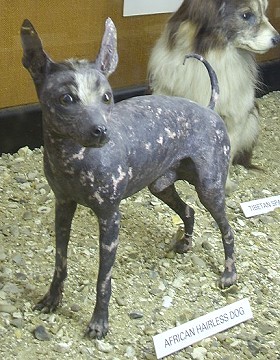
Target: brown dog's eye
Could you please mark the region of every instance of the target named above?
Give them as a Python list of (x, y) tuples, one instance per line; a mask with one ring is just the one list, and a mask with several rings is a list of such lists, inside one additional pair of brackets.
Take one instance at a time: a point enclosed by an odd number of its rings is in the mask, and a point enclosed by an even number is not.
[(109, 92), (105, 92), (102, 97), (102, 99), (103, 103), (108, 104), (111, 102), (112, 98), (112, 94)]
[(248, 11), (249, 12), (246, 12), (242, 14), (242, 18), (246, 21), (251, 22), (249, 23), (254, 23), (255, 21), (255, 16), (252, 12)]
[(64, 95), (60, 96), (59, 101), (62, 105), (66, 106), (72, 104), (76, 102), (75, 98), (70, 94), (68, 93), (66, 94), (62, 94)]

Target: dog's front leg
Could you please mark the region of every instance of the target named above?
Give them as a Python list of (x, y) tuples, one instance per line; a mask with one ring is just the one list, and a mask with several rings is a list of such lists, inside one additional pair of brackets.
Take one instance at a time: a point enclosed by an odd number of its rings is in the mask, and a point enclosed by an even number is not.
[(34, 308), (36, 310), (40, 310), (44, 312), (50, 312), (56, 309), (60, 302), (62, 298), (63, 292), (63, 283), (67, 276), (67, 251), (71, 228), (71, 224), (77, 205), (75, 202), (71, 202), (59, 201), (57, 199), (55, 210), (55, 223), (56, 243), (55, 266), (52, 282), (48, 291), (45, 295)]
[(87, 333), (90, 338), (96, 338), (100, 339), (106, 335), (108, 331), (108, 309), (111, 293), (111, 276), (116, 254), (118, 243), (120, 220), (120, 214), (118, 209), (111, 214), (111, 216), (99, 217), (99, 226), (100, 236), (99, 243), (99, 270), (97, 284), (96, 305), (90, 322), (87, 329)]

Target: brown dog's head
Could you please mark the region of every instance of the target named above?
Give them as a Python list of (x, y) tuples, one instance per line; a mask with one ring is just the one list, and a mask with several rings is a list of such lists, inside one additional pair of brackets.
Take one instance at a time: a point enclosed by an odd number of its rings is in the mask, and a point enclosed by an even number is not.
[(180, 8), (173, 15), (170, 19), (167, 27), (169, 44), (172, 48), (178, 42), (183, 43), (185, 30), (192, 34), (193, 40), (193, 51), (204, 54), (209, 50), (215, 48), (223, 48), (230, 44), (238, 48), (247, 50), (256, 53), (263, 53), (280, 43), (280, 35), (270, 23), (265, 14), (268, 4), (268, 0), (184, 0)]

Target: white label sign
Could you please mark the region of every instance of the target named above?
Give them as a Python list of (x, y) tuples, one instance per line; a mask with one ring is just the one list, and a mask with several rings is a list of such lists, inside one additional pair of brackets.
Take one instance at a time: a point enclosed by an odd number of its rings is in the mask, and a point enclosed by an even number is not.
[(171, 0), (173, 1), (167, 0), (143, 0), (139, 1), (135, 0), (124, 0), (123, 14), (124, 16), (128, 16), (145, 15), (149, 14), (168, 13), (176, 11), (178, 9), (182, 2), (182, 0)]
[(242, 203), (240, 204), (245, 216), (250, 217), (266, 213), (274, 210), (279, 207), (280, 207), (280, 195), (276, 195), (278, 196), (274, 196), (251, 201)]
[(253, 316), (248, 299), (243, 299), (241, 300), (193, 320), (155, 336), (153, 338), (157, 359), (160, 359), (170, 354), (180, 350), (194, 343), (218, 333), (252, 318)]

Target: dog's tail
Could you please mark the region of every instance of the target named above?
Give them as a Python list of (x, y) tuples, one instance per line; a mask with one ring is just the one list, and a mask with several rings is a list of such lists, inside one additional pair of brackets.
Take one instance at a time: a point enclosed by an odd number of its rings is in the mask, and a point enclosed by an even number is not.
[(205, 66), (208, 72), (210, 78), (211, 86), (211, 96), (210, 101), (207, 107), (213, 110), (214, 110), (215, 107), (219, 96), (219, 89), (218, 80), (215, 71), (206, 59), (200, 55), (193, 53), (194, 54), (190, 54), (186, 55), (183, 64), (185, 64), (186, 59), (191, 58), (195, 58), (202, 62)]

